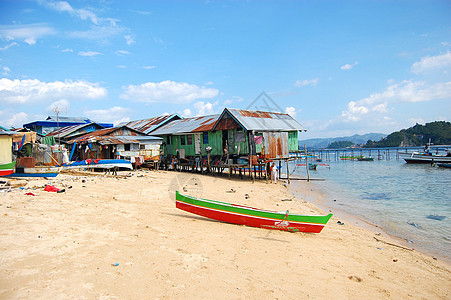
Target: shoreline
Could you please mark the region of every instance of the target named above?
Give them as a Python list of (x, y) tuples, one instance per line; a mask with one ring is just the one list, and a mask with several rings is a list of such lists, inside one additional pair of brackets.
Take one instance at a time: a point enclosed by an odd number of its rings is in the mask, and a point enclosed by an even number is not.
[[(408, 248), (429, 256), (435, 259), (439, 259), (451, 266), (451, 259), (440, 253), (429, 250), (425, 247), (420, 247), (416, 249), (416, 243), (409, 243), (408, 239), (394, 233), (390, 233), (379, 224), (370, 221), (364, 218), (339, 207), (332, 205), (331, 200), (326, 200), (326, 198), (332, 199), (331, 195), (320, 186), (313, 181), (310, 182), (311, 188), (317, 191), (320, 195), (315, 199), (311, 200), (307, 200), (325, 211), (333, 212), (335, 216), (339, 216), (348, 223), (352, 224), (370, 231), (377, 235), (383, 234), (396, 243), (403, 247)], [(296, 195), (295, 188), (291, 188), (294, 195)]]
[[(27, 182), (28, 189), (0, 193), (0, 211), (3, 221), (0, 231), (0, 247), (2, 251), (0, 277), (0, 298), (122, 298), (182, 298), (205, 299), (279, 298), (296, 299), (302, 298), (361, 299), (361, 295), (371, 295), (375, 298), (425, 298), (448, 299), (451, 288), (451, 272), (449, 264), (415, 251), (409, 251), (374, 241), (372, 232), (350, 224), (339, 226), (335, 214), (320, 234), (295, 233), (242, 226), (215, 221), (175, 209), (175, 190), (209, 199), (273, 210), (305, 214), (323, 214), (322, 208), (304, 199), (321, 197), (321, 193), (305, 183), (299, 185), (306, 190), (302, 198), (294, 197), (289, 188), (280, 182), (276, 185), (263, 182), (179, 172), (153, 171), (122, 172), (116, 177), (105, 176), (101, 173), (91, 176), (84, 175), (72, 176), (64, 174), (52, 180), (34, 179)], [(43, 192), (42, 185), (50, 182), (59, 188), (66, 188), (64, 193)], [(26, 196), (25, 192), (32, 192), (37, 196)], [(394, 242), (390, 238), (383, 236), (382, 240)]]

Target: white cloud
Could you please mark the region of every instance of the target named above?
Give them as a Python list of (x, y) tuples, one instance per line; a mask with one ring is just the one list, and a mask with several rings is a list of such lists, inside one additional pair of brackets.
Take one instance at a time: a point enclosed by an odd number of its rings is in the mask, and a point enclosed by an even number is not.
[(413, 73), (417, 74), (429, 71), (433, 71), (441, 69), (445, 69), (451, 67), (451, 52), (448, 52), (445, 54), (435, 56), (431, 56), (423, 57), (420, 62), (416, 62), (412, 65), (411, 70)]
[[(39, 38), (49, 35), (55, 34), (56, 31), (51, 27), (43, 23), (36, 23), (38, 24), (18, 25), (0, 25), (0, 38), (10, 41), (17, 40), (21, 40), (30, 45), (34, 45)], [(13, 43), (7, 46), (8, 47), (18, 44)]]
[(363, 115), (366, 115), (372, 112), (377, 113), (384, 113), (388, 111), (389, 104), (396, 103), (412, 103), (437, 100), (450, 98), (451, 92), (451, 82), (446, 82), (429, 85), (425, 82), (405, 80), (397, 84), (393, 84), (387, 87), (383, 92), (371, 94), (369, 97), (356, 101), (350, 101), (347, 106), (346, 110), (342, 112), (342, 117), (348, 121), (359, 121)]
[(11, 71), (9, 67), (5, 66), (2, 67), (3, 70), (2, 75), (7, 76), (8, 76), (9, 72)]
[(60, 100), (55, 101), (48, 106), (47, 106), (46, 110), (49, 112), (55, 112), (56, 107), (57, 108), (59, 112), (66, 111), (70, 106), (70, 104), (68, 100), (64, 99), (60, 99)]
[(19, 43), (13, 42), (9, 44), (1, 48), (0, 47), (0, 51), (4, 51), (8, 49), (13, 46), (17, 46), (18, 44)]
[(355, 64), (346, 64), (340, 67), (341, 70), (350, 70), (357, 65), (358, 65), (358, 62), (353, 63)]
[(304, 80), (297, 80), (294, 85), (294, 86), (298, 87), (309, 86), (316, 86), (318, 84), (319, 80), (319, 78), (314, 78), (316, 79)]
[(158, 102), (167, 103), (189, 103), (198, 99), (212, 98), (218, 95), (218, 90), (213, 88), (200, 87), (196, 85), (182, 82), (176, 82), (168, 80), (157, 83), (150, 82), (139, 85), (130, 85), (127, 87), (123, 87), (124, 93), (120, 95), (120, 99), (133, 100), (131, 101), (150, 103)]
[(297, 113), (301, 111), (297, 111), (294, 107), (286, 107), (285, 109), (285, 113), (291, 116), (291, 117), (295, 118)]
[(227, 106), (232, 104), (236, 102), (239, 103), (244, 101), (244, 99), (238, 96), (234, 96), (230, 99), (226, 99), (224, 102), (224, 106)]
[(155, 66), (144, 66), (141, 68), (146, 69), (153, 69), (157, 67)]
[(197, 116), (201, 116), (215, 114), (215, 112), (214, 107), (218, 105), (218, 103), (217, 101), (213, 103), (208, 102), (206, 103), (202, 101), (201, 101), (194, 103), (194, 105), (193, 105), (196, 110), (196, 114)]
[(190, 109), (188, 108), (186, 109), (184, 109), (181, 115), (186, 118), (191, 117), (192, 115), (192, 113)]
[(125, 35), (124, 37), (126, 41), (127, 45), (131, 45), (135, 43), (135, 41), (131, 35)]
[[(18, 112), (20, 113), (10, 114), (5, 114), (11, 117), (9, 118), (0, 120), (0, 124), (5, 127), (8, 128), (21, 128), (24, 124), (28, 122), (29, 116), (24, 112)], [(0, 114), (2, 117), (3, 115), (4, 114)]]
[(119, 56), (129, 55), (130, 53), (129, 51), (123, 50), (119, 50), (115, 51), (115, 54)]
[(128, 122), (130, 119), (126, 116), (130, 113), (130, 109), (117, 106), (108, 109), (96, 110), (86, 111), (84, 112), (87, 117), (97, 122), (110, 122), (116, 125), (123, 122)]
[[(119, 35), (130, 30), (128, 28), (118, 25), (118, 20), (112, 18), (98, 17), (90, 8), (80, 8), (80, 9), (72, 7), (67, 1), (51, 1), (39, 0), (38, 3), (56, 11), (63, 13), (68, 13), (71, 15), (84, 21), (88, 20), (92, 23), (90, 31), (78, 31), (70, 33), (69, 36), (75, 38), (89, 39), (102, 41), (110, 37)], [(125, 38), (128, 45), (135, 43), (131, 35), (126, 35)]]
[(103, 55), (102, 53), (93, 51), (81, 51), (77, 54), (80, 56), (85, 56), (90, 57), (99, 55)]
[(95, 83), (91, 83), (86, 81), (67, 81), (42, 82), (36, 79), (17, 80), (19, 79), (11, 80), (3, 77), (0, 81), (0, 103), (7, 103), (22, 104), (34, 102), (40, 102), (57, 101), (63, 99), (83, 100), (84, 99), (97, 99), (105, 97), (107, 93), (106, 89)]
[(65, 49), (64, 49), (61, 51), (65, 53), (72, 52), (73, 52), (73, 49), (67, 48)]
[(91, 11), (84, 9), (74, 9), (68, 2), (64, 1), (39, 1), (39, 3), (44, 5), (59, 12), (68, 12), (68, 13), (81, 19), (81, 20), (85, 20), (89, 19), (93, 23), (97, 25), (99, 22), (99, 18)]

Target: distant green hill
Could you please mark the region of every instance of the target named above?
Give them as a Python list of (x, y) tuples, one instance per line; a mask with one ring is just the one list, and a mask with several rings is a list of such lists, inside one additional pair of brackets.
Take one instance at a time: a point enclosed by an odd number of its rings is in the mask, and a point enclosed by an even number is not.
[(370, 134), (358, 135), (358, 134), (351, 136), (331, 138), (321, 138), (301, 140), (299, 141), (299, 145), (302, 150), (305, 144), (309, 148), (327, 148), (331, 143), (336, 142), (345, 141), (349, 141), (355, 144), (365, 144), (369, 140), (374, 140), (378, 141), (382, 138), (387, 136), (386, 134), (378, 133), (368, 133)]
[(424, 125), (416, 124), (415, 126), (392, 133), (386, 137), (378, 141), (368, 140), (364, 147), (368, 148), (391, 147), (421, 146), (429, 142), (436, 145), (451, 145), (451, 122), (441, 121), (435, 121)]

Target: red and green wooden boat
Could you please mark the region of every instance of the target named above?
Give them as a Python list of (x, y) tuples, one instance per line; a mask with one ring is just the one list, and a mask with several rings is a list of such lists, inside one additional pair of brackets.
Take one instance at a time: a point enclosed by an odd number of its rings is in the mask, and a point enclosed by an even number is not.
[(198, 215), (224, 222), (268, 229), (280, 230), (294, 232), (299, 232), (320, 233), (332, 215), (316, 216), (292, 214), (287, 211), (283, 212), (268, 211), (251, 207), (204, 199), (183, 195), (176, 191), (176, 207), (182, 210)]
[(10, 163), (0, 163), (0, 176), (4, 176), (12, 174), (14, 170), (15, 164), (16, 162), (14, 161)]

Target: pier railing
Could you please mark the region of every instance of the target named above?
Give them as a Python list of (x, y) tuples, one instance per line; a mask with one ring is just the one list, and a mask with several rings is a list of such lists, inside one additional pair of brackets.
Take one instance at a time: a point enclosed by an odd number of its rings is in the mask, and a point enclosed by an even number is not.
[[(399, 159), (399, 153), (404, 153), (418, 151), (424, 151), (424, 146), (420, 146), (416, 147), (397, 147), (375, 148), (356, 148), (334, 149), (307, 149), (310, 156), (326, 161), (337, 161), (342, 160), (342, 157), (357, 157), (359, 156), (372, 157), (376, 160), (382, 160)], [(435, 145), (429, 147), (431, 153), (444, 155), (449, 150), (451, 150), (451, 145)], [(290, 153), (290, 157), (296, 157), (300, 159), (305, 157), (304, 151), (299, 151)]]

